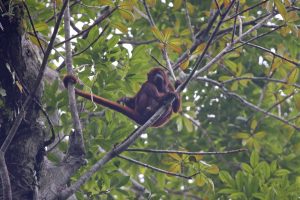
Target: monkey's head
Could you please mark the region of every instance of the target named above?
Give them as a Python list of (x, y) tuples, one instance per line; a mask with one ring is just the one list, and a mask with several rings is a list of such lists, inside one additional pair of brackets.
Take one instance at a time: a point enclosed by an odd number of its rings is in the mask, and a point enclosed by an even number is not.
[(160, 68), (153, 68), (148, 74), (148, 81), (149, 81), (155, 85), (159, 91), (164, 92), (166, 91), (167, 87), (166, 87), (168, 83), (167, 82), (167, 76), (164, 70)]

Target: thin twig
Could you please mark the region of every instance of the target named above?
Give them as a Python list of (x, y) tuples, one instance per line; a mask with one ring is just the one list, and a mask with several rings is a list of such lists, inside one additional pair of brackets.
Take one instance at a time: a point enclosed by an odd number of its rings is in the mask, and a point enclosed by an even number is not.
[(268, 20), (274, 15), (270, 14), (269, 15), (254, 26), (252, 27), (244, 33), (237, 38), (234, 42), (229, 44), (219, 53), (203, 67), (195, 73), (194, 77), (198, 77), (200, 73), (206, 71), (211, 68), (214, 63), (215, 63), (226, 54), (232, 51), (232, 46), (237, 43), (244, 37), (260, 27)]
[[(73, 54), (72, 53), (72, 57), (78, 56), (79, 55), (83, 53), (96, 43), (99, 39), (104, 33), (108, 27), (110, 25), (108, 24), (107, 24), (99, 35), (86, 47), (80, 51)], [(65, 65), (65, 61), (63, 61), (57, 69), (56, 67), (56, 71), (59, 71), (63, 69)]]
[[(173, 78), (174, 78), (175, 81), (176, 79), (176, 77), (173, 70), (172, 65), (167, 52), (167, 46), (164, 42), (164, 46), (162, 50), (164, 60), (166, 61), (166, 65), (168, 69), (168, 70)], [(151, 27), (156, 27), (155, 23), (152, 17), (148, 6), (145, 0), (143, 0), (143, 4), (146, 11), (147, 15), (149, 19), (149, 24), (150, 22)]]
[(196, 71), (200, 65), (204, 57), (204, 56), (208, 50), (208, 49), (210, 46), (220, 27), (223, 22), (223, 21), (227, 15), (229, 11), (233, 5), (235, 1), (236, 0), (233, 0), (225, 12), (221, 17), (216, 27), (210, 37), (202, 53), (197, 59), (194, 65), (194, 67), (192, 71), (189, 75), (187, 79), (178, 87), (177, 91), (181, 91), (185, 88), (196, 72)]
[(154, 56), (150, 54), (150, 57), (160, 66), (167, 69), (163, 64), (158, 61), (160, 60), (157, 60)]
[[(236, 17), (234, 19), (233, 31), (232, 34), (231, 42), (232, 44), (234, 40), (234, 36), (236, 31), (236, 23), (237, 17), (240, 15), (236, 15)], [(237, 13), (239, 8), (239, 1), (237, 1), (235, 13)]]
[(58, 144), (61, 144), (59, 143), (65, 139), (63, 138), (65, 138), (70, 135), (63, 135), (63, 137), (62, 138), (58, 138), (60, 139), (55, 143), (57, 144), (54, 144), (51, 148), (47, 150), (47, 153), (51, 152), (53, 150), (57, 147)]
[[(55, 18), (60, 14), (58, 13), (55, 14), (47, 20), (46, 21), (45, 23), (48, 23), (52, 21), (53, 19), (57, 19)], [(74, 0), (74, 2), (70, 5), (70, 9), (71, 8), (80, 2), (82, 0)], [(57, 21), (55, 20), (55, 24)]]
[(174, 153), (182, 155), (221, 155), (232, 154), (241, 152), (246, 151), (248, 150), (246, 149), (237, 149), (220, 152), (215, 151), (213, 152), (205, 152), (201, 151), (197, 152), (181, 151), (173, 150), (163, 150), (149, 149), (133, 148), (129, 148), (125, 151), (140, 152), (154, 153), (165, 154)]
[(251, 46), (264, 51), (269, 53), (276, 57), (280, 58), (290, 63), (295, 65), (296, 66), (300, 66), (300, 63), (298, 63), (285, 57), (270, 50), (255, 44), (243, 42), (241, 40), (241, 43), (243, 43), (249, 46)]
[[(135, 179), (131, 177), (130, 178), (130, 179), (132, 183), (133, 188), (136, 190), (137, 190), (142, 193), (150, 193), (150, 191), (141, 184)], [(126, 172), (120, 168), (118, 170), (121, 174), (125, 176), (129, 176), (127, 172)], [(103, 153), (107, 153), (106, 152), (100, 145), (99, 147), (99, 152)]]
[[(234, 78), (227, 80), (221, 83), (223, 84), (227, 84), (235, 81), (246, 80), (256, 80), (267, 81), (279, 83), (283, 84), (288, 85), (287, 81), (285, 80), (281, 80), (265, 77), (238, 77)], [(293, 86), (300, 89), (300, 85), (296, 83), (292, 84), (292, 86)]]
[(147, 14), (148, 20), (151, 26), (154, 27), (155, 27), (155, 24), (153, 19), (150, 13), (149, 8), (146, 2), (146, 0), (143, 0), (143, 4)]
[(118, 7), (114, 7), (114, 8), (108, 11), (96, 19), (93, 24), (84, 30), (83, 30), (80, 32), (70, 37), (70, 38), (56, 44), (55, 43), (55, 47), (57, 47), (75, 38), (79, 37), (79, 36), (89, 32), (93, 27), (99, 24), (104, 20), (110, 16), (113, 12), (117, 10)]
[[(279, 29), (285, 26), (286, 25), (281, 25), (277, 27), (276, 28), (269, 31), (261, 34), (255, 37), (248, 40), (249, 41), (242, 42), (244, 43), (240, 45), (232, 48), (230, 51), (234, 51), (236, 49), (246, 45), (247, 44), (253, 41), (263, 37), (270, 34), (270, 33), (274, 32)], [(241, 42), (241, 41), (242, 40), (238, 41)]]
[(194, 43), (195, 40), (194, 32), (193, 30), (190, 17), (187, 5), (187, 0), (184, 0), (185, 10), (185, 15), (189, 30), (190, 30), (191, 38)]
[[(295, 94), (295, 92), (294, 92), (290, 93), (290, 94), (286, 96), (282, 99), (278, 101), (268, 108), (266, 111), (269, 112), (274, 108), (282, 103)], [(258, 127), (258, 123), (259, 125), (265, 117), (266, 119), (266, 116), (264, 116), (259, 119), (256, 127)], [(280, 113), (279, 116), (281, 116)]]
[(25, 1), (22, 1), (28, 15), (31, 26), (34, 32), (34, 34), (38, 42), (40, 48), (43, 54), (45, 54), (44, 50), (41, 43), (36, 30), (34, 24), (29, 10), (27, 5)]
[(233, 92), (228, 91), (227, 88), (223, 87), (225, 86), (219, 82), (212, 79), (200, 77), (197, 77), (197, 80), (204, 81), (208, 83), (210, 83), (219, 87), (223, 93), (229, 96), (233, 97), (239, 101), (244, 105), (255, 111), (257, 111), (263, 113), (263, 114), (273, 118), (284, 123), (285, 124), (290, 126), (299, 131), (300, 131), (300, 127), (296, 126), (296, 125), (289, 122), (289, 121), (271, 113), (270, 113), (263, 109), (249, 102), (240, 96)]
[(207, 36), (208, 36), (210, 31), (211, 31), (213, 25), (217, 19), (217, 18), (219, 15), (219, 11), (218, 11), (213, 14), (213, 16), (208, 20), (208, 24), (207, 26), (204, 30), (200, 31), (199, 32), (195, 34), (195, 41), (190, 48), (190, 49), (187, 50), (180, 56), (172, 67), (175, 70), (188, 58), (190, 54), (194, 52), (200, 44), (207, 40)]
[(118, 44), (124, 44), (139, 45), (149, 44), (160, 41), (156, 39), (152, 39), (154, 40), (144, 41), (138, 41), (124, 40), (119, 41)]
[(164, 170), (153, 166), (148, 164), (143, 163), (134, 159), (124, 156), (120, 155), (116, 156), (125, 160), (133, 163), (144, 167), (150, 169), (151, 169), (157, 172), (165, 174), (172, 176), (174, 176), (186, 179), (191, 179), (191, 177), (183, 175), (184, 174), (175, 173)]
[(270, 0), (265, 0), (263, 1), (258, 3), (252, 6), (247, 8), (248, 9), (243, 10), (238, 13), (236, 13), (232, 16), (228, 18), (225, 20), (223, 21), (225, 22), (230, 20), (236, 17), (237, 16), (242, 14), (243, 13), (253, 9), (256, 7), (257, 7), (269, 1)]
[(221, 16), (222, 16), (222, 13), (219, 5), (217, 1), (218, 0), (214, 0), (214, 2)]
[(73, 21), (70, 21), (70, 26), (71, 24), (72, 29), (78, 33), (80, 32), (80, 29), (78, 29)]

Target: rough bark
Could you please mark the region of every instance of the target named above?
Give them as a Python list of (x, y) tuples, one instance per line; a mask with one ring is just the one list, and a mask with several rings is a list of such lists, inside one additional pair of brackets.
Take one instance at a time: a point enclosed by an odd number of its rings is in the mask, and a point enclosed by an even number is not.
[[(26, 38), (26, 35), (22, 26), (23, 12), (23, 3), (15, 4), (11, 7), (13, 15), (5, 15), (0, 16), (0, 22), (3, 28), (0, 32), (0, 86), (1, 90), (0, 97), (0, 146), (5, 139), (14, 119), (18, 113), (23, 101), (26, 97), (26, 92), (30, 91), (36, 79), (40, 65), (40, 61), (36, 47), (31, 44)], [(35, 189), (37, 185), (37, 175), (42, 160), (44, 148), (43, 146), (45, 138), (43, 127), (39, 122), (39, 107), (33, 101), (22, 123), (19, 128), (13, 141), (10, 145), (5, 157), (11, 183), (13, 199), (33, 199), (35, 193)], [(35, 100), (39, 102), (42, 94), (42, 87), (40, 87), (36, 94)], [(2, 1), (8, 10), (9, 1)], [(2, 193), (2, 188), (0, 184), (0, 200)]]

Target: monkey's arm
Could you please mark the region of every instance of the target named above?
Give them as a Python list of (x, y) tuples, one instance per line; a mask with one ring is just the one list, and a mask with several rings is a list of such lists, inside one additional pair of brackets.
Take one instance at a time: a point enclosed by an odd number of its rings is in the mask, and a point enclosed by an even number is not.
[[(176, 95), (175, 99), (172, 104), (173, 112), (177, 113), (181, 108), (181, 97), (180, 93), (175, 93)], [(174, 91), (176, 90), (174, 89), (178, 89), (177, 88), (181, 83), (181, 81), (177, 80), (176, 80), (175, 84), (175, 88), (170, 84), (169, 84), (171, 88), (172, 86), (173, 90)]]
[(158, 102), (160, 103), (164, 101), (170, 94), (171, 96), (173, 92), (163, 93), (158, 91), (157, 87), (153, 84), (149, 82), (147, 82), (143, 84), (141, 91), (146, 94), (150, 97), (154, 99)]

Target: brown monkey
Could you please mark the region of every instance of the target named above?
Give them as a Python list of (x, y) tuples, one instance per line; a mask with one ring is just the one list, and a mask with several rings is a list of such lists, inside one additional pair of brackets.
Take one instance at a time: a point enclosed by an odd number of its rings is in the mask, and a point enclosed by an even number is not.
[[(92, 100), (96, 103), (121, 113), (125, 115), (137, 123), (141, 125), (145, 123), (156, 111), (164, 102), (168, 98), (171, 96), (175, 96), (175, 99), (172, 103), (167, 109), (167, 111), (151, 126), (156, 127), (161, 126), (168, 122), (173, 112), (179, 112), (181, 105), (181, 99), (180, 94), (176, 93), (174, 88), (164, 70), (157, 68), (153, 68), (148, 74), (148, 80), (142, 84), (141, 88), (134, 97), (124, 97), (120, 99), (116, 102), (111, 101), (102, 97), (91, 94), (75, 88), (75, 93), (80, 96), (90, 100)], [(73, 76), (68, 75), (63, 78), (63, 82), (66, 87), (69, 81), (76, 83), (77, 79)], [(176, 81), (175, 85), (176, 87), (181, 83), (178, 81)]]

